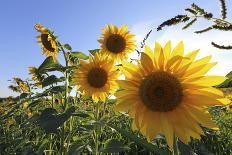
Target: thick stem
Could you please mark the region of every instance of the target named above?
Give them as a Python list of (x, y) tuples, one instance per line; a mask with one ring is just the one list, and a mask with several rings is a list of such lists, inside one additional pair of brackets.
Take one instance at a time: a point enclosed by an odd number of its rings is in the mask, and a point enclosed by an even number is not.
[[(68, 98), (69, 94), (68, 95), (69, 79), (69, 75), (67, 71), (68, 63), (68, 59), (67, 59), (65, 51), (60, 42), (58, 42), (58, 46), (59, 45), (62, 52), (63, 52), (63, 57), (64, 55), (66, 69), (65, 74), (65, 89), (66, 87), (65, 92), (65, 102), (63, 107), (63, 111), (65, 112), (67, 107)], [(65, 137), (65, 124), (66, 124), (65, 122), (62, 126), (61, 133), (60, 148), (60, 155), (64, 154), (65, 155), (65, 151), (66, 152), (64, 149)]]
[[(96, 126), (95, 131), (95, 155), (96, 155), (100, 154), (97, 152), (99, 152), (98, 143), (98, 126)], [(99, 103), (97, 103), (96, 106), (95, 117), (97, 122), (99, 119)]]
[(178, 147), (178, 137), (177, 139), (176, 135), (174, 135), (174, 142), (173, 151), (173, 155), (179, 155), (180, 153)]

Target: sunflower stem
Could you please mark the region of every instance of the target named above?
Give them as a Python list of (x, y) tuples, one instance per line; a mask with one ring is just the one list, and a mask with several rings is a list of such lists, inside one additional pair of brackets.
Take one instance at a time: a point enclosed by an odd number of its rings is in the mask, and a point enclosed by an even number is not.
[[(66, 56), (66, 53), (61, 43), (59, 42), (56, 43), (58, 44), (60, 48), (63, 53), (63, 54), (65, 61), (65, 65), (66, 69), (64, 75), (65, 73), (65, 89), (66, 87), (65, 92), (65, 102), (63, 107), (63, 111), (66, 111), (68, 99), (68, 94), (69, 96), (68, 92), (69, 82), (69, 75), (67, 70), (68, 64), (68, 60)], [(62, 154), (60, 155), (65, 154), (64, 146), (65, 140), (65, 122), (62, 126), (61, 136), (60, 149), (60, 154)]]
[[(98, 155), (99, 154), (98, 141), (98, 126), (96, 126), (95, 131), (95, 155)], [(97, 102), (96, 107), (96, 111), (95, 116), (97, 122), (99, 118), (99, 102)]]
[(178, 137), (177, 139), (176, 135), (174, 135), (174, 142), (173, 151), (173, 155), (180, 155), (180, 152), (178, 148)]

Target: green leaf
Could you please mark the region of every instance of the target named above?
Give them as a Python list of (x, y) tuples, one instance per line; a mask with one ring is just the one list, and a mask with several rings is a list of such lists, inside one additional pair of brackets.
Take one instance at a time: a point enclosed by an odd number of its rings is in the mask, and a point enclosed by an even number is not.
[(100, 49), (96, 49), (92, 50), (89, 50), (89, 51), (94, 57), (95, 53), (96, 53), (100, 51)]
[(190, 146), (189, 146), (185, 144), (179, 140), (178, 141), (178, 145), (177, 145), (179, 150), (181, 154), (181, 155), (184, 154), (182, 155), (187, 155), (190, 154), (188, 155), (192, 154), (190, 155), (194, 154), (194, 153)]
[(51, 57), (47, 57), (44, 61), (39, 67), (38, 70), (41, 71), (43, 70), (49, 66), (51, 66), (54, 62), (53, 58), (50, 56)]
[(72, 48), (69, 44), (65, 44), (64, 47), (66, 49), (71, 51), (72, 49)]
[(129, 150), (130, 148), (122, 143), (122, 142), (116, 139), (110, 139), (106, 141), (104, 148), (102, 148), (101, 147), (100, 152), (107, 153), (117, 153)]
[(75, 57), (80, 59), (87, 60), (89, 57), (85, 54), (82, 52), (72, 52), (70, 53), (72, 57)]
[(57, 114), (57, 111), (55, 109), (51, 108), (47, 108), (43, 110), (38, 120), (37, 121), (40, 126), (44, 129), (46, 133), (57, 133), (57, 129), (66, 121), (67, 121), (75, 110), (75, 108), (74, 107), (70, 107), (70, 108), (66, 110), (67, 111), (61, 114)]
[(33, 107), (42, 102), (44, 101), (41, 99), (37, 99), (39, 100), (35, 100), (31, 102), (28, 106), (29, 107)]
[(160, 153), (162, 155), (171, 155), (171, 152), (167, 149), (161, 149), (154, 145), (150, 143), (149, 143), (145, 140), (138, 137), (137, 135), (133, 134), (130, 132), (124, 129), (123, 129), (111, 124), (107, 124), (111, 127), (117, 131), (123, 136), (126, 137), (132, 141), (134, 141), (137, 145), (141, 145), (140, 146), (145, 148), (151, 152), (156, 153)]
[(74, 113), (71, 115), (80, 117), (85, 118), (90, 117), (90, 116), (87, 112), (83, 111), (79, 111)]
[(30, 93), (23, 93), (20, 95), (20, 99), (22, 99), (26, 98), (29, 94)]
[(47, 145), (49, 142), (49, 140), (48, 139), (44, 139), (36, 152), (37, 155), (43, 155), (44, 154), (44, 150), (45, 150)]
[(232, 87), (232, 70), (231, 72), (226, 75), (226, 77), (229, 79), (227, 79), (222, 83), (216, 86), (218, 88), (227, 88)]
[(83, 149), (87, 146), (87, 144), (83, 144), (83, 142), (81, 141), (77, 141), (73, 143), (70, 148), (67, 154), (68, 155), (76, 155), (81, 153)]
[(49, 76), (42, 81), (42, 87), (46, 87), (55, 83), (62, 82), (63, 81), (62, 78), (58, 78), (54, 75), (50, 75), (52, 76)]
[(54, 93), (61, 93), (65, 91), (66, 90), (65, 86), (57, 86), (53, 87), (47, 91)]
[(39, 66), (38, 71), (40, 73), (45, 73), (49, 71), (64, 71), (64, 67), (58, 62), (54, 62), (53, 58), (50, 56), (51, 57), (47, 57), (41, 65)]

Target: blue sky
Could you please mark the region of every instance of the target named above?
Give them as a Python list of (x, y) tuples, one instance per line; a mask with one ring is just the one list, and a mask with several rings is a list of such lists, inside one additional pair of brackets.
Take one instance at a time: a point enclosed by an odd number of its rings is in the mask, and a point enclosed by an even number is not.
[[(34, 24), (38, 22), (55, 31), (56, 35), (58, 35), (61, 42), (71, 44), (74, 50), (86, 52), (90, 49), (94, 49), (99, 47), (97, 40), (101, 33), (101, 29), (107, 24), (111, 23), (119, 26), (125, 23), (133, 33), (137, 35), (136, 39), (139, 43), (147, 32), (152, 28), (156, 28), (158, 24), (174, 15), (183, 13), (185, 8), (189, 6), (194, 2), (209, 11), (213, 11), (216, 16), (220, 14), (218, 0), (210, 1), (190, 0), (142, 0), (94, 0), (42, 0), (38, 1), (26, 0), (2, 0), (0, 4), (0, 22), (1, 20), (0, 31), (1, 36), (0, 39), (0, 97), (8, 96), (14, 94), (6, 87), (10, 84), (8, 80), (15, 76), (25, 79), (31, 76), (28, 75), (28, 66), (39, 66), (43, 61), (45, 57), (42, 53), (40, 48), (36, 41), (37, 32), (33, 28)], [(205, 24), (198, 24), (201, 26), (196, 26), (188, 31), (182, 31), (180, 27), (173, 27), (160, 32), (153, 32), (147, 44), (151, 44), (156, 40), (163, 42), (167, 40), (174, 40), (174, 43), (183, 40), (190, 44), (189, 49), (204, 48), (202, 49), (218, 51), (207, 44), (205, 40), (210, 41), (211, 38), (221, 41), (222, 37), (224, 42), (229, 40), (228, 33), (227, 35), (216, 32), (199, 36), (195, 36), (191, 30), (206, 26)], [(219, 52), (221, 53), (215, 57), (224, 63), (221, 67), (223, 71), (219, 68), (216, 68), (215, 73), (224, 74), (229, 71), (229, 67), (232, 54)], [(231, 17), (231, 10), (228, 9), (229, 17)], [(227, 67), (223, 68), (226, 64), (224, 61), (228, 63)], [(231, 5), (231, 0), (228, 4)]]

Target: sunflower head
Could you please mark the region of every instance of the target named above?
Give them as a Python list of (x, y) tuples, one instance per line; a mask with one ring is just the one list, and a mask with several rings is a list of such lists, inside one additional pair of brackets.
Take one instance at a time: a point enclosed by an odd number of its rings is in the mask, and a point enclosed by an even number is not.
[(33, 80), (36, 82), (42, 82), (43, 78), (43, 76), (41, 75), (36, 67), (29, 67), (28, 71), (29, 69), (29, 75), (30, 73), (32, 77), (32, 81)]
[(118, 83), (123, 90), (116, 93), (118, 103), (116, 105), (116, 110), (121, 111), (128, 112), (130, 117), (133, 118), (132, 128), (140, 130), (142, 134), (146, 136), (149, 140), (153, 140), (161, 131), (165, 136), (168, 144), (171, 149), (173, 146), (173, 137), (174, 133), (180, 140), (186, 144), (190, 141), (190, 137), (200, 139), (200, 135), (204, 134), (199, 124), (206, 127), (216, 129), (217, 127), (213, 122), (207, 108), (209, 106), (229, 104), (230, 100), (226, 99), (221, 91), (212, 87), (222, 82), (227, 78), (220, 76), (208, 76), (204, 75), (217, 63), (213, 62), (209, 62), (211, 57), (210, 56), (195, 60), (195, 58), (198, 52), (197, 50), (184, 55), (184, 46), (182, 41), (172, 50), (171, 47), (171, 42), (169, 42), (163, 47), (157, 42), (153, 51), (149, 46), (145, 46), (145, 52), (141, 53), (141, 57), (139, 64), (123, 63), (123, 72), (125, 76), (125, 80), (119, 80)]
[(90, 55), (89, 58), (89, 62), (83, 61), (85, 60), (80, 60), (80, 66), (79, 68), (75, 70), (73, 78), (74, 83), (78, 86), (81, 91), (83, 91), (86, 96), (92, 96), (92, 98), (96, 103), (100, 100), (104, 102), (109, 94), (113, 94), (116, 90), (118, 86), (116, 81), (119, 75), (119, 74), (115, 67), (114, 68), (114, 63), (108, 59), (107, 60), (107, 55), (103, 55), (102, 53), (96, 53), (94, 57)]
[(101, 37), (98, 41), (100, 42), (102, 50), (100, 51), (110, 56), (112, 60), (115, 60), (116, 62), (120, 62), (126, 59), (127, 59), (129, 53), (133, 52), (134, 51), (136, 47), (135, 42), (135, 40), (133, 40), (134, 36), (133, 34), (129, 33), (127, 26), (124, 25), (119, 28), (113, 25), (107, 25), (102, 31), (103, 33)]
[(36, 24), (35, 27), (35, 28), (39, 33), (40, 31), (40, 35), (38, 37), (37, 35), (38, 42), (40, 45), (43, 51), (43, 55), (44, 53), (47, 57), (52, 56), (54, 60), (56, 60), (58, 53), (58, 48), (57, 43), (55, 38), (47, 28), (40, 24)]
[(15, 77), (14, 80), (18, 86), (21, 90), (22, 92), (26, 93), (30, 91), (30, 88), (27, 83), (22, 80), (19, 78)]

